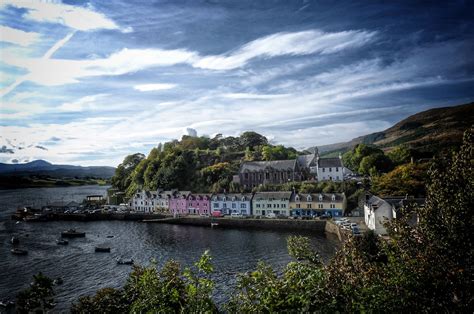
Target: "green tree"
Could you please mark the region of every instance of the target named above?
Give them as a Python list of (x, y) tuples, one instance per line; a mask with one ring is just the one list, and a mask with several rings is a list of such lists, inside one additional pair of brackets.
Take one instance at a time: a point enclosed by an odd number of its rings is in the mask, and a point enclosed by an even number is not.
[(17, 296), (17, 300), (16, 304), (18, 313), (42, 313), (47, 311), (53, 309), (55, 305), (54, 300), (53, 280), (48, 277), (44, 275), (41, 272), (33, 276), (33, 283), (31, 283), (30, 287), (26, 289), (21, 291)]

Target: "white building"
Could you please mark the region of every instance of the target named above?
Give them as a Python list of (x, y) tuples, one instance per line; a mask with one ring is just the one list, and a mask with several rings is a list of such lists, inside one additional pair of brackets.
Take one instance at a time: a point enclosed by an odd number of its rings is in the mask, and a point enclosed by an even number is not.
[(211, 211), (220, 211), (225, 214), (239, 213), (243, 215), (252, 215), (251, 206), (252, 194), (237, 194), (229, 193), (231, 194), (224, 193), (219, 194), (213, 194), (211, 198)]
[(349, 172), (349, 169), (345, 168), (342, 161), (342, 156), (334, 158), (322, 158), (316, 155), (316, 160), (315, 165), (310, 167), (310, 172), (314, 174), (318, 181), (334, 181), (339, 182), (343, 181), (345, 176), (346, 172)]
[(373, 230), (376, 234), (381, 235), (388, 234), (385, 225), (384, 225), (393, 219), (393, 209), (392, 204), (385, 200), (379, 197), (367, 195), (366, 200), (364, 204), (364, 212), (365, 222), (369, 230)]
[(157, 196), (157, 192), (153, 192), (142, 190), (138, 191), (137, 191), (129, 201), (129, 205), (131, 210), (137, 212), (150, 213), (154, 212), (155, 207), (155, 203)]

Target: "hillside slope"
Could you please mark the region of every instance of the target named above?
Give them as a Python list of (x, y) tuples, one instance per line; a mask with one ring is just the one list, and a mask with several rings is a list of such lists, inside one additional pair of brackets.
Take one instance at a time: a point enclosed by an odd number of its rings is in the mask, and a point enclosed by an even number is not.
[(115, 167), (103, 167), (97, 166), (87, 167), (67, 165), (55, 165), (43, 160), (37, 160), (23, 164), (10, 164), (0, 163), (0, 176), (21, 176), (40, 175), (44, 175), (56, 178), (69, 177), (77, 177), (81, 178), (88, 177), (94, 177), (107, 179), (112, 177), (115, 171)]
[(390, 128), (382, 131), (355, 138), (348, 142), (325, 145), (317, 147), (322, 155), (329, 155), (333, 153), (346, 151), (359, 143), (372, 144), (388, 150), (400, 144), (405, 144), (421, 152), (434, 153), (439, 150), (455, 146), (459, 146), (462, 141), (462, 136), (465, 130), (474, 124), (474, 103), (451, 107), (435, 108), (415, 114), (399, 122)]

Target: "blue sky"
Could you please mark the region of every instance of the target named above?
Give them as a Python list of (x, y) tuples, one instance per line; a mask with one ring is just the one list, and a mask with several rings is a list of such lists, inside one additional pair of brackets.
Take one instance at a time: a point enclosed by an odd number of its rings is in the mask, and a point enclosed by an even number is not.
[(474, 7), (470, 1), (452, 1), (417, 4), (412, 1), (378, 4), (372, 1), (141, 1), (5, 1), (0, 2), (0, 162), (23, 162), (41, 158), (56, 163), (115, 166), (128, 154), (136, 152), (148, 153), (158, 143), (181, 137), (190, 128), (202, 135), (222, 134), (235, 136), (246, 130), (253, 130), (263, 134), (273, 141), (300, 149), (349, 140), (358, 136), (382, 130), (412, 114), (429, 108), (467, 103), (474, 100)]

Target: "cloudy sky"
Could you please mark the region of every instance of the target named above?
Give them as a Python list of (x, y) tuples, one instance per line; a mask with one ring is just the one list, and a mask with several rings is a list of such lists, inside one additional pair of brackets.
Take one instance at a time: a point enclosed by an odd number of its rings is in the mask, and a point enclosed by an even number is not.
[(41, 158), (56, 163), (90, 165), (117, 165), (127, 153), (147, 152), (158, 143), (181, 137), (189, 127), (201, 135), (237, 135), (246, 130), (253, 130), (265, 135), (274, 142), (301, 148), (338, 142), (384, 129), (403, 118), (429, 108), (467, 103), (474, 100), (474, 7), (471, 1), (444, 1), (446, 5), (432, 4), (415, 5), (410, 1), (379, 5), (372, 1), (236, 1), (84, 1), (42, 2), (22, 0), (1, 0), (0, 8), (0, 162), (23, 162)]

